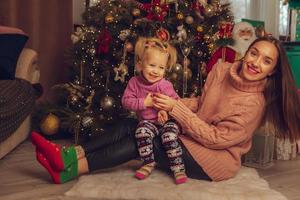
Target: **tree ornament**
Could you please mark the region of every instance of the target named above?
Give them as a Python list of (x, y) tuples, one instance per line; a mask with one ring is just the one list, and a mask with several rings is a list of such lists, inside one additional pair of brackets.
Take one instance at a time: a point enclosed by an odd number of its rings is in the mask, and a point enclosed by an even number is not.
[(78, 95), (74, 94), (70, 94), (67, 100), (67, 104), (69, 108), (75, 111), (79, 110), (83, 108), (84, 108), (85, 105), (81, 98)]
[(192, 72), (190, 68), (187, 68), (183, 73), (184, 78), (188, 80), (190, 80), (192, 77)]
[(198, 32), (197, 32), (194, 37), (194, 40), (197, 42), (201, 42), (203, 38), (203, 37), (202, 33)]
[(120, 80), (123, 84), (125, 81), (125, 77), (128, 73), (128, 67), (124, 64), (126, 63), (122, 63), (118, 66), (120, 67), (114, 67), (115, 76), (114, 79), (116, 81)]
[(182, 12), (178, 12), (176, 16), (177, 19), (180, 20), (184, 19), (184, 16)]
[(104, 112), (108, 112), (108, 113), (112, 112), (115, 107), (116, 107), (115, 103), (115, 99), (114, 101), (113, 97), (108, 96), (108, 94), (105, 95), (105, 96), (100, 99), (100, 107)]
[(84, 117), (83, 117), (81, 121), (81, 125), (84, 127), (89, 127), (94, 123), (94, 119), (90, 116), (86, 116)]
[(205, 16), (210, 17), (211, 17), (215, 14), (214, 7), (212, 5), (208, 4), (204, 9), (204, 12)]
[(169, 75), (169, 79), (174, 82), (176, 82), (179, 76), (178, 73), (174, 72)]
[(131, 30), (129, 29), (123, 29), (125, 30), (121, 30), (119, 36), (119, 38), (123, 41), (124, 41), (130, 36), (131, 32)]
[(200, 67), (200, 71), (201, 75), (203, 78), (207, 77), (208, 72), (207, 74), (207, 72), (205, 63), (203, 63)]
[(202, 25), (198, 25), (196, 29), (198, 31), (196, 32), (202, 33), (204, 31), (204, 27)]
[(196, 96), (200, 95), (201, 88), (199, 87), (198, 83), (193, 83), (192, 86), (192, 92), (190, 96), (191, 97), (198, 97)]
[(211, 39), (211, 36), (209, 34), (205, 34), (203, 38), (204, 38), (205, 42), (209, 43)]
[(109, 31), (106, 29), (102, 29), (104, 30), (101, 30), (99, 34), (97, 39), (97, 43), (98, 47), (97, 48), (97, 53), (98, 55), (105, 54), (109, 52), (109, 49), (112, 38)]
[(91, 56), (95, 56), (96, 52), (95, 48), (92, 48), (88, 50), (88, 51)]
[(46, 135), (52, 135), (57, 133), (59, 129), (60, 125), (60, 119), (55, 115), (51, 113), (49, 113), (41, 122), (40, 126), (42, 133), (44, 133)]
[(132, 43), (128, 42), (126, 42), (125, 46), (125, 50), (128, 52), (132, 52), (134, 48)]
[(155, 14), (160, 14), (162, 10), (162, 8), (158, 6), (155, 6), (154, 8)]
[(194, 10), (197, 17), (201, 20), (205, 19), (204, 18), (203, 16), (204, 8), (207, 4), (207, 1), (205, 0), (195, 0), (191, 5), (191, 10)]
[(222, 21), (219, 24), (218, 29), (219, 29), (217, 34), (218, 36), (218, 38), (223, 39), (227, 39), (232, 37), (232, 33), (233, 27), (234, 26), (232, 22)]
[(114, 20), (114, 16), (110, 13), (108, 13), (105, 18), (105, 23), (108, 24), (113, 22)]
[(186, 66), (189, 66), (191, 63), (190, 59), (186, 58), (185, 60), (184, 58), (184, 66), (186, 63)]
[(173, 69), (173, 71), (178, 72), (176, 73), (181, 73), (183, 68), (181, 64), (177, 63), (176, 63)]
[(213, 51), (215, 47), (214, 43), (210, 43), (206, 46), (208, 46), (210, 52), (212, 52)]
[(194, 22), (194, 18), (192, 16), (188, 16), (185, 18), (185, 22), (190, 25), (191, 24)]
[(156, 35), (160, 40), (165, 41), (169, 41), (170, 37), (170, 35), (167, 29), (163, 28), (160, 28), (156, 31)]
[(199, 56), (199, 57), (203, 56), (203, 51), (199, 50), (197, 52), (197, 56)]
[(147, 14), (146, 18), (149, 20), (154, 20), (162, 22), (167, 14), (169, 10), (169, 7), (167, 3), (165, 2), (161, 2), (161, 0), (152, 0), (151, 3), (139, 3), (139, 8), (144, 11), (148, 13)]
[(141, 12), (140, 9), (136, 8), (133, 8), (132, 12), (131, 12), (134, 17), (136, 17), (140, 16)]
[(180, 42), (181, 42), (187, 39), (187, 33), (185, 29), (184, 30), (184, 25), (183, 24), (177, 27), (177, 29), (178, 31), (176, 35), (177, 36), (177, 40)]
[(189, 75), (188, 66), (188, 55), (189, 55), (191, 50), (191, 46), (187, 43), (181, 43), (180, 46), (181, 51), (184, 57), (183, 62), (183, 82), (182, 97), (185, 97), (187, 94), (187, 84)]
[(84, 32), (83, 27), (79, 26), (77, 26), (74, 33), (71, 34), (71, 39), (73, 44), (77, 43), (79, 41), (83, 38), (84, 34)]

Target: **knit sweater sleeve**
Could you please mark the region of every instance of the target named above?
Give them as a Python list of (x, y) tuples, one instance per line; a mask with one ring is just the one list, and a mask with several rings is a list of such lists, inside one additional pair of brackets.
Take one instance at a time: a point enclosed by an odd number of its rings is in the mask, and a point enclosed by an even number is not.
[(209, 148), (214, 149), (222, 149), (230, 147), (240, 143), (248, 139), (251, 135), (254, 130), (250, 130), (246, 128), (248, 124), (254, 123), (258, 125), (260, 121), (261, 117), (261, 113), (263, 113), (263, 106), (259, 102), (255, 102), (249, 100), (242, 108), (232, 108), (231, 113), (226, 114), (217, 116), (213, 123), (209, 124), (201, 119), (181, 102), (179, 100), (170, 113), (169, 114), (177, 120), (181, 125), (184, 131), (191, 137), (196, 141)]
[(190, 98), (184, 98), (179, 100), (188, 108), (193, 112), (196, 112), (198, 110), (199, 106), (199, 100), (200, 102), (199, 98), (201, 97), (194, 97)]
[(144, 104), (144, 98), (138, 98), (137, 91), (138, 93), (137, 87), (137, 83), (138, 85), (137, 79), (134, 77), (130, 79), (124, 92), (122, 99), (122, 104), (123, 108), (133, 111), (138, 111), (146, 109), (145, 105)]

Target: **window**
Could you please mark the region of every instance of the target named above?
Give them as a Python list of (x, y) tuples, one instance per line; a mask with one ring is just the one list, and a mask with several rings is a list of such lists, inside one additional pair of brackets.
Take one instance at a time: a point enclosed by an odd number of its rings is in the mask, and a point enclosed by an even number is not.
[(288, 21), (289, 21), (288, 18), (289, 14), (288, 9), (288, 5), (283, 5), (283, 0), (280, 0), (279, 11), (279, 35), (282, 36), (287, 36), (289, 34), (288, 29), (288, 24), (289, 26)]

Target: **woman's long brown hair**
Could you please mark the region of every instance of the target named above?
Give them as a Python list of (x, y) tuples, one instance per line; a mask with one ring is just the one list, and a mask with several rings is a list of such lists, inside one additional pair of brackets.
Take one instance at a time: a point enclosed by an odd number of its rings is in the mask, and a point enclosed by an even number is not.
[(250, 45), (249, 49), (256, 43), (260, 41), (266, 41), (271, 43), (275, 45), (279, 54), (274, 74), (268, 77), (268, 79), (264, 93), (266, 101), (266, 106), (264, 118), (264, 123), (266, 122), (271, 123), (275, 130), (275, 134), (280, 138), (287, 138), (291, 140), (289, 141), (294, 141), (300, 138), (300, 98), (298, 94), (296, 85), (287, 57), (285, 50), (280, 41), (275, 38), (271, 36), (261, 37), (257, 39)]

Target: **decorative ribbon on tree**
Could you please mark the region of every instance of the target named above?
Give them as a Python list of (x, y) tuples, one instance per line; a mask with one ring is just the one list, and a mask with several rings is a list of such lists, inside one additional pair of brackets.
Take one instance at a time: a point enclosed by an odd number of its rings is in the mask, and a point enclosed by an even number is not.
[(108, 30), (106, 29), (102, 29), (104, 30), (101, 30), (98, 36), (97, 41), (97, 53), (98, 55), (105, 54), (109, 52), (109, 49), (112, 38)]
[(219, 27), (218, 36), (220, 39), (227, 39), (232, 37), (232, 33), (233, 27), (234, 26), (231, 22), (223, 21), (219, 23)]
[(207, 6), (207, 1), (205, 0), (196, 0), (191, 4), (191, 8), (190, 9), (195, 11), (196, 15), (200, 18), (203, 18), (203, 14), (205, 9), (206, 4)]
[(191, 47), (186, 43), (181, 43), (180, 48), (184, 57), (183, 64), (183, 82), (182, 97), (186, 97), (187, 93), (187, 84), (188, 80), (190, 73), (189, 75), (190, 69), (188, 67), (188, 62), (189, 62), (187, 57), (188, 57), (189, 53), (190, 55)]

